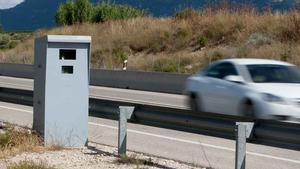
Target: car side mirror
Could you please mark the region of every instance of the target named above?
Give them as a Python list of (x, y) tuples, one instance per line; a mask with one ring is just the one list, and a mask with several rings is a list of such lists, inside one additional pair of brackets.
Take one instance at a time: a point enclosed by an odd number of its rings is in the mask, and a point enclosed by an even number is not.
[(244, 84), (245, 82), (241, 76), (235, 75), (228, 75), (227, 77), (226, 75), (224, 79), (227, 81), (241, 84)]

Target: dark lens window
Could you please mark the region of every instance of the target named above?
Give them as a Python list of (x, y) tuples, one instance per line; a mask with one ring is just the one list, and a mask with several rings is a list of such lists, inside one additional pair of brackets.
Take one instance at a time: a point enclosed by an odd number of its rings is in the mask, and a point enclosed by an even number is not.
[(59, 53), (59, 59), (62, 60), (76, 60), (76, 50), (69, 50), (61, 49)]
[(73, 66), (62, 66), (62, 73), (65, 74), (73, 74)]

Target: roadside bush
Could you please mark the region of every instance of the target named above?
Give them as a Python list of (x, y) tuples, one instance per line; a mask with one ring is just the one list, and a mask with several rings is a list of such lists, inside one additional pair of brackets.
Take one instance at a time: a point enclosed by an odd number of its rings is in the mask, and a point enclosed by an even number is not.
[(112, 53), (115, 58), (116, 58), (118, 62), (122, 63), (126, 60), (128, 59), (128, 54), (121, 48), (117, 48), (115, 49), (114, 49)]
[(57, 11), (55, 16), (56, 22), (59, 25), (71, 25), (75, 23), (75, 18), (74, 7), (74, 3), (73, 1), (69, 1), (65, 4), (60, 5)]
[(6, 34), (0, 34), (0, 49), (4, 49), (8, 48), (8, 45), (10, 41), (10, 36)]
[(90, 21), (92, 14), (93, 7), (91, 3), (90, 4), (89, 0), (76, 0), (74, 3), (74, 14), (75, 22), (77, 23), (81, 23), (85, 22)]
[(58, 9), (55, 16), (56, 20), (56, 23), (59, 25), (71, 25), (73, 24), (86, 22), (90, 21), (92, 15), (93, 7), (89, 0), (71, 0), (64, 4), (61, 4)]
[(8, 48), (11, 49), (15, 48), (16, 47), (18, 43), (16, 41), (12, 41), (8, 44)]
[(154, 63), (153, 70), (157, 72), (177, 72), (178, 70), (178, 65), (175, 59), (169, 58), (171, 59), (167, 58), (163, 58), (156, 60)]
[[(18, 44), (18, 43), (22, 41), (21, 37), (22, 38), (24, 39), (26, 38), (24, 35), (24, 37), (18, 34), (23, 34), (21, 33), (17, 34), (9, 33), (0, 33), (0, 50), (11, 49), (15, 48)], [(18, 35), (20, 36), (17, 36)]]
[(104, 22), (110, 20), (117, 20), (133, 18), (145, 16), (146, 14), (147, 13), (143, 10), (138, 9), (127, 5), (121, 5), (113, 4), (110, 2), (103, 2), (94, 7), (93, 12), (92, 20), (90, 21), (98, 23), (99, 22)]
[(199, 13), (195, 10), (191, 8), (186, 8), (188, 9), (185, 9), (176, 13), (175, 16), (176, 19), (189, 19), (194, 18), (194, 17), (199, 15)]
[(93, 22), (97, 23), (100, 22), (104, 22), (110, 20), (126, 19), (144, 16), (146, 15), (146, 11), (142, 10), (126, 5), (120, 5), (114, 4), (109, 1), (103, 1), (103, 2), (96, 5), (94, 5), (88, 0), (71, 0), (64, 4), (61, 4), (58, 9), (55, 16), (56, 22), (59, 25), (72, 25), (78, 23), (89, 22)]
[(287, 61), (285, 62), (289, 61), (292, 57), (291, 49), (287, 49), (289, 50), (285, 50), (281, 55), (280, 53), (280, 60), (285, 61)]
[(3, 33), (4, 31), (2, 24), (0, 24), (0, 33)]
[(192, 67), (193, 62), (192, 58), (179, 56), (175, 56), (173, 57), (168, 57), (160, 58), (155, 61), (153, 65), (153, 70), (157, 72), (173, 72), (182, 73), (186, 73), (190, 72), (193, 67), (193, 65)]
[(202, 36), (198, 38), (198, 44), (200, 48), (206, 47), (208, 43), (208, 39), (205, 37)]

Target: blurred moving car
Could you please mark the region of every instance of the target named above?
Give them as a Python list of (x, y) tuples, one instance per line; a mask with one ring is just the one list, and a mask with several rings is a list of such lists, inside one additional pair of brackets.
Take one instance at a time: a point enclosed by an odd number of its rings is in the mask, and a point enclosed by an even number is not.
[(272, 60), (258, 59), (227, 59), (218, 61), (212, 64), (202, 72), (199, 73), (188, 78), (185, 91), (189, 96), (189, 102), (192, 110), (196, 111), (225, 114), (230, 115), (246, 116), (252, 118), (286, 120), (294, 120), (299, 121), (300, 117), (300, 70), (294, 65), (284, 62)]

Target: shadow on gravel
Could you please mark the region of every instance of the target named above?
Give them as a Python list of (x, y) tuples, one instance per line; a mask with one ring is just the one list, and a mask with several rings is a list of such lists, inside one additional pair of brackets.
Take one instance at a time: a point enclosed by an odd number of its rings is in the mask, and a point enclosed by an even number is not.
[(109, 156), (118, 157), (118, 156), (112, 153), (107, 152), (100, 150), (93, 146), (87, 146), (88, 149), (94, 152), (92, 153), (86, 153), (84, 154), (91, 155), (98, 155)]
[(116, 162), (120, 164), (128, 164), (139, 165), (150, 166), (162, 169), (177, 169), (175, 168), (174, 168), (158, 164), (151, 161), (151, 159), (140, 159), (133, 157), (129, 157), (123, 158), (125, 157), (119, 157), (118, 155), (111, 153), (100, 150), (93, 146), (87, 146), (88, 149), (94, 152), (92, 153), (86, 153), (84, 154), (91, 155), (97, 155), (112, 156), (117, 158)]

